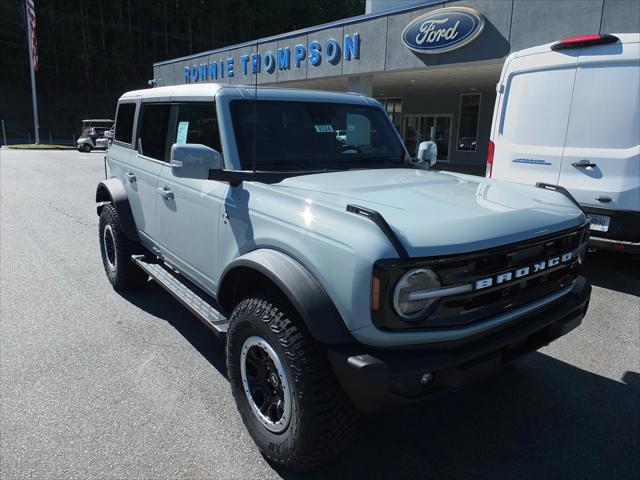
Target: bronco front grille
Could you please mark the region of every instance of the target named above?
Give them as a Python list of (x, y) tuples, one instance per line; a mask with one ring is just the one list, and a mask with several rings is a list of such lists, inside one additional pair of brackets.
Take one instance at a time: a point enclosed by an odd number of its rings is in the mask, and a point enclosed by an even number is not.
[[(588, 235), (588, 225), (576, 229), (483, 251), (444, 257), (412, 259), (408, 261), (396, 260), (383, 260), (375, 264), (374, 275), (382, 280), (383, 307), (372, 313), (373, 322), (380, 329), (447, 329), (467, 325), (504, 312), (550, 294), (570, 284), (577, 276), (578, 256), (586, 246)], [(429, 317), (414, 325), (405, 323), (394, 312), (391, 299), (396, 282), (410, 268), (427, 267), (437, 272), (444, 287), (476, 283), (480, 279), (490, 278), (556, 256), (560, 256), (568, 252), (573, 252), (572, 258), (568, 261), (508, 282), (440, 299), (436, 308)]]

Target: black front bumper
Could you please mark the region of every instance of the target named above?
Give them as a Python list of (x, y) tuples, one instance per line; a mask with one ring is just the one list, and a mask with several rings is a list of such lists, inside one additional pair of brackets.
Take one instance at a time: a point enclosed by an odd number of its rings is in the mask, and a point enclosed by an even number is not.
[[(496, 331), (465, 342), (434, 344), (417, 349), (375, 349), (361, 345), (347, 349), (334, 349), (329, 351), (329, 357), (335, 373), (345, 391), (355, 405), (364, 412), (375, 412), (398, 404), (418, 402), (436, 393), (448, 390), (454, 390), (500, 368), (521, 356), (544, 346), (574, 329), (581, 323), (589, 304), (591, 285), (582, 277), (578, 277), (572, 290), (561, 298), (531, 313), (522, 316)], [(426, 374), (431, 374), (431, 378), (424, 378)]]

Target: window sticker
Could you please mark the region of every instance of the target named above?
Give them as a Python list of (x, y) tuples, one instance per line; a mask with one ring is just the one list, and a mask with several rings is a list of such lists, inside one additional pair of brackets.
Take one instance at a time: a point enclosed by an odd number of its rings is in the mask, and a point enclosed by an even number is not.
[(317, 133), (333, 133), (334, 131), (332, 125), (315, 125), (315, 129)]
[(177, 137), (176, 142), (178, 144), (186, 144), (187, 142), (187, 138), (189, 123), (188, 121), (181, 121), (178, 125)]

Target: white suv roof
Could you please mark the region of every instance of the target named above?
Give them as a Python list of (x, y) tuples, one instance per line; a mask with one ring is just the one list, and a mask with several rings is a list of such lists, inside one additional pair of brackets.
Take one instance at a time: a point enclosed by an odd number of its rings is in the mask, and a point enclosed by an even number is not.
[(290, 88), (258, 87), (246, 85), (232, 85), (216, 83), (201, 83), (151, 88), (127, 92), (121, 96), (119, 100), (134, 99), (155, 99), (172, 100), (214, 97), (223, 90), (228, 91), (233, 95), (238, 95), (247, 99), (253, 99), (257, 92), (257, 98), (277, 100), (318, 101), (342, 103), (349, 103), (372, 104), (377, 102), (359, 94), (344, 92), (333, 92)]

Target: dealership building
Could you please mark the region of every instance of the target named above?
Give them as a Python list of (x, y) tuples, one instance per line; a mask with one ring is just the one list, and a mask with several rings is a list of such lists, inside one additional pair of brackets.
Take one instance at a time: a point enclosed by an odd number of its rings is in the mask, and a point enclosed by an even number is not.
[(366, 0), (366, 14), (329, 23), (154, 64), (154, 84), (160, 86), (208, 82), (218, 82), (241, 85), (276, 86), (358, 92), (378, 99), (386, 109), (413, 156), (420, 141), (434, 140), (438, 147), (438, 167), (479, 173), (483, 171), (498, 81), (504, 60), (511, 52), (569, 37), (599, 33), (640, 32), (640, 0), (479, 0), (457, 1)]

